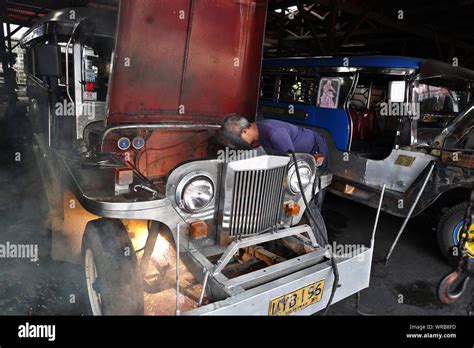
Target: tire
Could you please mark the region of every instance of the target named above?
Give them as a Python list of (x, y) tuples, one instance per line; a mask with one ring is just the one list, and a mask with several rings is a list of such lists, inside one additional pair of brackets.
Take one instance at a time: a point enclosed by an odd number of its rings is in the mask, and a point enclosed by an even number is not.
[[(459, 242), (459, 231), (462, 226), (468, 202), (462, 202), (448, 209), (442, 216), (439, 222), (437, 229), (438, 242), (442, 252), (447, 259), (449, 264), (455, 266), (458, 262), (458, 258), (453, 253), (453, 247), (457, 246)], [(474, 253), (470, 253), (470, 261), (474, 262)]]
[(144, 297), (141, 274), (138, 267), (137, 258), (125, 228), (119, 220), (111, 219), (99, 219), (88, 223), (83, 237), (82, 250), (82, 269), (88, 313), (92, 315), (144, 315)]

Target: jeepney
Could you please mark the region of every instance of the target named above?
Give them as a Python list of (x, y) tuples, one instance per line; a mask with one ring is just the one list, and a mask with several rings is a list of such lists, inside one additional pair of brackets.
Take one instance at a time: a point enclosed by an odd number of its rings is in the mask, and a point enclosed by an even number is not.
[[(444, 255), (455, 262), (467, 202), (474, 183), (473, 146), (474, 105), (472, 99), (473, 71), (458, 66), (431, 60), (391, 56), (355, 56), (351, 57), (280, 58), (264, 59), (262, 73), (259, 109), (263, 117), (276, 118), (316, 129), (324, 135), (330, 149), (330, 164), (334, 179), (328, 190), (336, 195), (377, 208), (379, 194), (384, 183), (387, 189), (382, 211), (405, 218), (400, 235), (409, 219), (425, 211), (434, 216), (433, 223), (437, 230), (439, 245)], [(471, 241), (468, 245), (470, 261), (474, 261), (474, 245)], [(427, 225), (427, 233), (432, 228)]]
[[(90, 314), (144, 314), (144, 294), (160, 291), (160, 277), (147, 277), (147, 271), (166, 273), (154, 259), (166, 241), (176, 251), (176, 314), (180, 313), (179, 260), (202, 285), (199, 306), (185, 314), (228, 314), (253, 315), (312, 314), (367, 287), (369, 283), (373, 244), (351, 255), (333, 256), (317, 238), (317, 232), (299, 221), (305, 209), (304, 202), (331, 182), (331, 175), (319, 175), (312, 155), (296, 154), (296, 164), (293, 157), (268, 155), (261, 148), (242, 156), (238, 147), (224, 148), (228, 143), (218, 136), (221, 122), (227, 114), (238, 113), (252, 119), (256, 114), (266, 7), (265, 0), (162, 1), (130, 0), (120, 2), (118, 15), (96, 9), (70, 8), (49, 13), (24, 35), (21, 44), (26, 51), (30, 119), (34, 126), (34, 146), (50, 206), (53, 259), (82, 264), (85, 292)], [(340, 287), (336, 289), (334, 270), (337, 264)], [(237, 156), (228, 156), (229, 151), (237, 151)], [(326, 228), (321, 220), (318, 228)]]

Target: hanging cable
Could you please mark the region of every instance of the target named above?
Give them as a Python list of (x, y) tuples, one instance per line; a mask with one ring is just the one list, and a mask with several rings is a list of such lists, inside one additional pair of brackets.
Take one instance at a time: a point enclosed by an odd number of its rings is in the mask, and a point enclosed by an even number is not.
[[(327, 315), (330, 308), (334, 299), (335, 294), (339, 285), (339, 273), (336, 261), (333, 252), (328, 248), (330, 254), (330, 258), (333, 272), (334, 276), (334, 280), (332, 289), (330, 297), (327, 305), (322, 315)], [(309, 205), (305, 195), (303, 186), (299, 171), (296, 155), (294, 151), (290, 151), (291, 155), (292, 155), (295, 166), (295, 170), (297, 177), (299, 187), (301, 192), (305, 207), (309, 207)], [(313, 222), (315, 226), (318, 226), (317, 221), (312, 212), (308, 209), (308, 215)], [(328, 240), (324, 234), (320, 231), (318, 231), (320, 234), (322, 239), (327, 246), (329, 244)]]

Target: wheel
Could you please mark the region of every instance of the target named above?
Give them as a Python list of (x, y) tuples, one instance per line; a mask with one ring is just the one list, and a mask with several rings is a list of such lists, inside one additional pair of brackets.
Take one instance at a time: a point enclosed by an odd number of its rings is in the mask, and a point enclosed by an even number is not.
[(137, 265), (137, 258), (125, 228), (119, 220), (109, 219), (99, 219), (88, 223), (83, 237), (82, 254), (83, 279), (86, 292), (86, 301), (88, 305), (88, 313), (94, 315), (144, 315), (144, 298), (141, 274)]
[[(457, 265), (458, 260), (455, 254), (453, 254), (453, 247), (458, 245), (460, 238), (465, 214), (468, 202), (462, 202), (448, 209), (442, 216), (439, 222), (437, 230), (438, 238), (438, 242), (441, 250), (451, 265)], [(467, 247), (471, 262), (474, 262), (474, 242), (468, 242)], [(474, 224), (471, 224), (470, 233), (471, 238), (474, 237)]]

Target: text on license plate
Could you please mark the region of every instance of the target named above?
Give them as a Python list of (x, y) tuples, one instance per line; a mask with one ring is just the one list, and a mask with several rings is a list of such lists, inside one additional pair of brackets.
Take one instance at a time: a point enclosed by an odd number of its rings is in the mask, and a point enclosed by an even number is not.
[(282, 296), (271, 300), (269, 306), (269, 315), (287, 315), (307, 307), (321, 300), (322, 298), (324, 288), (325, 280), (320, 280)]

